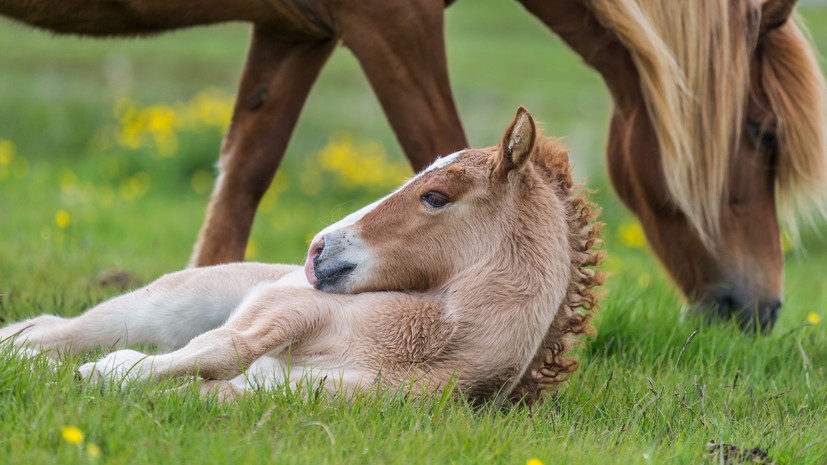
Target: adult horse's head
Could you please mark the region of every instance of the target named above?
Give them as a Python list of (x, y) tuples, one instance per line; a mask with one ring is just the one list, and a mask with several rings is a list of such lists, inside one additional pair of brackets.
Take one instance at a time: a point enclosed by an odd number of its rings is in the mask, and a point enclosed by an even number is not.
[(824, 85), (812, 48), (789, 17), (795, 0), (735, 0), (667, 2), (659, 0), (589, 0), (597, 22), (611, 32), (622, 50), (593, 59), (610, 86), (617, 105), (612, 120), (608, 151), (611, 178), (619, 194), (640, 219), (651, 246), (687, 296), (695, 302), (695, 308), (724, 319), (735, 318), (746, 328), (772, 328), (782, 304), (783, 264), (778, 215), (791, 217), (793, 199), (821, 200), (827, 184), (827, 128), (825, 124)]
[(567, 200), (571, 186), (566, 151), (537, 144), (533, 119), (521, 107), (499, 146), (485, 149), (470, 149), (439, 159), (390, 195), (350, 215), (320, 232), (312, 241), (305, 268), (307, 278), (317, 289), (342, 293), (387, 290), (411, 290), (437, 293), (449, 287), (453, 280), (482, 275), (484, 281), (505, 279), (503, 289), (515, 287), (533, 295), (550, 286), (557, 302), (562, 298), (571, 279), (571, 265), (579, 253), (568, 243), (571, 237), (569, 219), (576, 216)]

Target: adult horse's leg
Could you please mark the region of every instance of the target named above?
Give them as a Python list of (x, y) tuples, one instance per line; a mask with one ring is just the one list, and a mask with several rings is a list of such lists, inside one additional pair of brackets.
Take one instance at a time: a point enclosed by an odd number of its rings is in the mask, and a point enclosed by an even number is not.
[[(319, 71), (335, 45), (333, 40), (313, 44), (287, 45), (257, 28), (241, 83), (232, 123), (222, 149), (221, 174), (216, 184), (206, 219), (191, 259), (191, 265), (199, 266), (242, 260), (256, 208), (278, 166), (302, 105)], [(443, 34), (443, 0), (419, 0), (409, 2), (386, 2), (365, 6), (359, 1), (340, 12), (340, 24), (345, 45), (351, 48), (364, 69), (405, 152), (415, 170), (420, 170), (440, 155), (445, 155), (468, 146), (455, 106), (449, 84)], [(271, 127), (274, 122), (279, 122), (279, 127)]]
[(453, 99), (449, 82), (444, 40), (444, 0), (409, 0), (402, 2), (354, 2), (341, 12), (342, 29), (344, 44), (352, 50), (366, 74), (401, 145), (415, 170), (420, 170), (440, 155), (446, 155), (468, 146)]
[(305, 100), (322, 67), (335, 47), (337, 40), (330, 39), (314, 42), (292, 42), (277, 33), (262, 26), (253, 26), (251, 45), (241, 80), (231, 123), (223, 144), (219, 164), (220, 173), (212, 194), (205, 221), (194, 249), (190, 265), (202, 266), (243, 260), (247, 243), (257, 206), (270, 184), (284, 154), (288, 141)]

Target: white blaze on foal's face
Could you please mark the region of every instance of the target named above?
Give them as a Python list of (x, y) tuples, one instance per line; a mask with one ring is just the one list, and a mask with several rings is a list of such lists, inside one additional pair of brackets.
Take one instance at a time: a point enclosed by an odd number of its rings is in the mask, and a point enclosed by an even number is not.
[[(334, 292), (361, 292), (371, 290), (406, 289), (423, 289), (421, 274), (411, 273), (413, 266), (400, 267), (393, 265), (400, 261), (401, 256), (409, 256), (417, 241), (428, 240), (435, 230), (425, 230), (437, 226), (439, 212), (460, 199), (461, 191), (445, 182), (455, 176), (461, 169), (451, 167), (464, 152), (458, 152), (439, 159), (390, 195), (366, 206), (322, 230), (312, 241), (305, 267), (305, 273), (309, 282), (319, 289)], [(381, 274), (390, 279), (394, 286), (388, 287), (388, 279), (382, 279)], [(411, 240), (411, 235), (421, 237)], [(430, 190), (420, 193), (424, 188)]]
[(534, 144), (534, 124), (529, 117), (519, 112), (499, 147), (479, 150), (466, 150), (438, 160), (391, 195), (369, 205), (326, 228), (315, 237), (311, 245), (305, 267), (307, 280), (319, 290), (342, 293), (390, 290), (407, 290), (428, 291), (440, 289), (448, 279), (490, 255), (502, 242), (503, 235), (508, 232), (508, 214), (503, 214), (516, 195), (512, 185), (519, 185), (519, 176), (508, 176), (513, 171), (519, 171), (526, 163)]

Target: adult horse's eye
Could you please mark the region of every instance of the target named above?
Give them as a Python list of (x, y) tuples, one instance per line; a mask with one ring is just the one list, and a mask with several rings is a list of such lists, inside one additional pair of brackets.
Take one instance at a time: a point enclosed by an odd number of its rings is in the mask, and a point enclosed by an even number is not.
[(750, 121), (745, 121), (744, 125), (748, 137), (754, 145), (766, 151), (770, 151), (777, 146), (777, 137), (774, 133), (766, 131), (760, 124)]
[(440, 208), (448, 204), (449, 202), (448, 198), (442, 194), (433, 191), (421, 196), (421, 198), (429, 207), (434, 208)]

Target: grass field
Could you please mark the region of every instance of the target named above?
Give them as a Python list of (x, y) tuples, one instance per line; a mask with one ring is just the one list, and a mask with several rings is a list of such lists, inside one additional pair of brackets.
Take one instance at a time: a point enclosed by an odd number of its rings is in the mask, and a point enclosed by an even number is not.
[[(707, 327), (682, 318), (682, 302), (642, 241), (639, 226), (612, 194), (604, 172), (603, 149), (610, 105), (601, 80), (514, 2), (465, 0), (447, 10), (447, 28), (452, 84), (472, 147), (496, 144), (518, 105), (525, 104), (549, 135), (565, 136), (580, 177), (587, 177), (604, 211), (608, 278), (596, 334), (579, 353), (582, 365), (571, 381), (539, 408), (474, 409), (459, 401), (427, 403), (388, 396), (350, 401), (305, 400), (296, 394), (258, 393), (237, 405), (219, 406), (188, 393), (169, 395), (153, 385), (112, 392), (75, 382), (73, 369), (87, 358), (74, 360), (56, 370), (6, 357), (0, 360), (0, 458), (3, 463), (423, 463), (525, 463), (534, 457), (544, 463), (700, 463), (709, 440), (765, 449), (779, 463), (827, 463), (827, 381), (823, 369), (827, 363), (827, 241), (810, 229), (787, 254), (785, 303), (777, 327), (767, 336), (750, 337), (727, 325)], [(203, 218), (219, 146), (246, 47), (248, 26), (232, 25), (196, 29), (147, 40), (98, 41), (50, 36), (0, 19), (0, 263), (0, 316), (8, 322), (42, 313), (74, 315), (120, 290), (98, 279), (114, 270), (125, 270), (142, 283), (184, 266)], [(262, 203), (247, 258), (275, 262), (302, 262), (308, 238), (325, 225), (388, 191), (410, 173), (374, 97), (350, 52), (341, 48), (326, 67), (305, 108), (278, 177)], [(827, 50), (827, 10), (812, 6), (802, 12), (821, 51)], [(352, 167), (347, 160), (370, 159), (370, 165)], [(679, 358), (686, 341), (696, 328), (699, 332)]]

